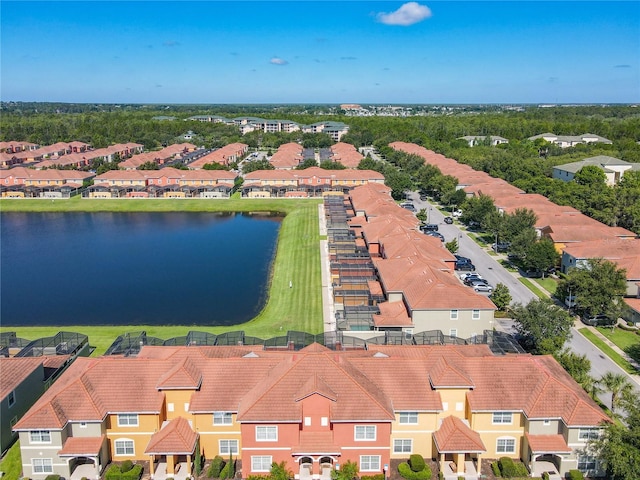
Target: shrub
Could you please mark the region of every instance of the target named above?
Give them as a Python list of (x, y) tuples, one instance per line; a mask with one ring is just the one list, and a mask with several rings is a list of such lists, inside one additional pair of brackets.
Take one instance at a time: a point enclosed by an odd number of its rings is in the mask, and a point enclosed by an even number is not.
[(508, 457), (501, 457), (498, 462), (502, 476), (508, 478), (514, 477), (518, 476), (517, 469), (512, 459)]
[(364, 476), (359, 476), (360, 480), (385, 480), (385, 475), (383, 474), (374, 474), (376, 475)]
[(491, 468), (493, 472), (496, 477), (500, 477), (501, 475), (500, 466), (499, 468), (498, 462), (492, 462), (491, 464)]
[(133, 464), (132, 468), (126, 472), (122, 472), (122, 467), (113, 463), (108, 469), (105, 474), (105, 480), (139, 480), (142, 475), (143, 470), (142, 465), (137, 464)]
[(444, 480), (444, 474), (441, 470), (438, 474), (438, 480)]
[(418, 472), (414, 472), (411, 468), (407, 462), (403, 462), (398, 465), (398, 472), (404, 479), (409, 480), (426, 480), (431, 479), (432, 473), (429, 467), (426, 464), (424, 469)]
[(60, 475), (56, 474), (50, 474), (44, 479), (47, 480), (60, 480)]
[(529, 474), (527, 467), (522, 463), (520, 462), (514, 462), (515, 467), (516, 471), (516, 477), (527, 477)]
[(122, 462), (120, 466), (120, 472), (123, 473), (130, 472), (128, 471), (132, 470), (134, 464), (133, 463), (131, 460), (126, 460)]
[(424, 459), (421, 455), (417, 454), (412, 454), (410, 457), (409, 462), (408, 462), (410, 467), (413, 472), (420, 472), (425, 469), (426, 464)]
[(573, 469), (568, 472), (568, 476), (569, 480), (584, 480), (584, 478), (583, 473), (579, 470)]
[(226, 462), (224, 460), (221, 456), (215, 456), (212, 460), (209, 468), (206, 475), (210, 478), (220, 478), (221, 471), (224, 467)]
[(542, 476), (542, 480), (549, 480), (550, 478), (550, 476), (548, 472), (543, 472)]

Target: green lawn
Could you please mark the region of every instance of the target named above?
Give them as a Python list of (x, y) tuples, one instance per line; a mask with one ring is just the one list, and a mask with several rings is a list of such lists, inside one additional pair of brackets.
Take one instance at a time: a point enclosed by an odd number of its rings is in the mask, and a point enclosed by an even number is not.
[[(66, 201), (34, 200), (1, 200), (0, 207), (2, 211), (215, 211), (274, 211), (287, 213), (280, 228), (276, 255), (270, 281), (269, 296), (265, 307), (257, 317), (246, 323), (230, 327), (176, 326), (155, 326), (145, 325), (123, 326), (92, 326), (79, 324), (62, 328), (58, 326), (34, 327), (3, 327), (0, 331), (15, 331), (19, 337), (31, 340), (54, 335), (61, 330), (87, 334), (91, 345), (96, 347), (95, 355), (101, 355), (120, 334), (145, 330), (148, 335), (166, 339), (177, 336), (185, 336), (190, 329), (217, 334), (230, 331), (244, 330), (247, 335), (267, 338), (286, 334), (287, 330), (293, 330), (318, 333), (323, 331), (321, 279), (321, 266), (319, 250), (318, 200), (247, 200), (243, 199), (217, 200), (179, 200), (167, 199), (137, 200), (133, 199), (111, 200), (94, 200), (75, 198)], [(290, 280), (293, 288), (288, 288)]]
[(545, 278), (538, 278), (534, 279), (534, 281), (547, 291), (553, 295), (554, 295), (557, 288), (557, 282), (556, 280), (552, 278), (547, 277)]
[(598, 331), (623, 350), (636, 345), (640, 345), (640, 336), (634, 332), (630, 331), (626, 331), (620, 328), (596, 327)]
[(536, 286), (536, 284), (529, 279), (523, 277), (519, 277), (518, 280), (530, 290), (537, 296), (541, 299), (544, 299), (549, 297), (541, 290)]
[(2, 480), (17, 480), (20, 478), (22, 470), (19, 442), (17, 440), (7, 452), (0, 463), (0, 471), (3, 472)]
[(633, 374), (637, 374), (638, 372), (633, 366), (610, 347), (586, 327), (584, 327), (577, 330), (589, 340), (612, 360), (627, 372)]

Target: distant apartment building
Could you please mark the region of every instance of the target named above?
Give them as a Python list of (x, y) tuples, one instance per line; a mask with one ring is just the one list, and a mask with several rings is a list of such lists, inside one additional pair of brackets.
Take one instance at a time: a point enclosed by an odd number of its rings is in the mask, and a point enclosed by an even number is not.
[[(464, 140), (469, 143), (469, 147), (480, 145), (487, 141), (487, 136), (479, 135), (481, 136), (466, 136), (460, 137), (458, 138)], [(496, 146), (501, 144), (505, 144), (510, 143), (508, 139), (498, 136), (494, 136), (490, 136), (488, 141), (491, 146)]]
[(618, 183), (622, 178), (626, 171), (640, 170), (640, 164), (627, 162), (616, 158), (603, 155), (592, 157), (580, 161), (554, 166), (552, 173), (552, 177), (567, 182), (573, 180), (576, 174), (586, 166), (595, 166), (604, 172), (606, 179), (606, 184), (612, 186)]
[(608, 144), (612, 144), (612, 141), (598, 135), (587, 133), (580, 135), (557, 135), (549, 132), (536, 135), (528, 138), (528, 140), (533, 141), (541, 139), (554, 144), (562, 148), (566, 148), (575, 146), (579, 144), (597, 143)]

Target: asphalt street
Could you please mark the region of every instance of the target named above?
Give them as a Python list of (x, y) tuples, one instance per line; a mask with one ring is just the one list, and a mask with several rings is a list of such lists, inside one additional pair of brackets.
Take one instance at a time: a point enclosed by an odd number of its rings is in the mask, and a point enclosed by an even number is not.
[[(508, 287), (512, 297), (512, 304), (519, 303), (525, 305), (530, 301), (538, 297), (518, 280), (519, 275), (508, 271), (496, 260), (500, 258), (492, 256), (467, 235), (466, 229), (461, 227), (461, 223), (448, 224), (444, 223), (444, 215), (431, 203), (420, 200), (418, 193), (413, 192), (408, 195), (418, 212), (424, 208), (428, 214), (427, 223), (434, 223), (438, 225), (439, 231), (445, 238), (445, 242), (458, 238), (459, 247), (458, 254), (470, 258), (478, 273), (494, 287), (500, 282)], [(576, 328), (572, 328), (572, 335), (567, 346), (573, 351), (587, 357), (591, 363), (591, 376), (597, 379), (607, 372), (627, 373), (578, 332)], [(513, 334), (513, 322), (508, 319), (496, 319), (496, 328)], [(640, 385), (634, 377), (628, 377), (640, 395)], [(607, 393), (600, 396), (603, 402), (608, 405), (611, 401)]]

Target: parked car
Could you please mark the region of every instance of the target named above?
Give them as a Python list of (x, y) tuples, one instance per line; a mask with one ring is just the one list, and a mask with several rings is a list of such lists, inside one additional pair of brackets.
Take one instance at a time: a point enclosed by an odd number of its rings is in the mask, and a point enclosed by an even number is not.
[(451, 215), (455, 218), (459, 218), (458, 217), (462, 216), (463, 213), (462, 210), (458, 209), (451, 213)]
[(478, 284), (473, 286), (475, 292), (483, 292), (492, 293), (493, 290), (491, 286), (487, 284)]
[(439, 229), (438, 225), (436, 224), (424, 224), (419, 227), (421, 231), (425, 232), (430, 231), (436, 231), (436, 233)]
[(492, 250), (493, 250), (497, 252), (504, 252), (508, 250), (510, 248), (511, 244), (510, 242), (498, 242), (497, 244), (495, 243), (491, 245)]
[(467, 262), (471, 263), (471, 259), (467, 257), (462, 256), (457, 254), (454, 254), (454, 257), (458, 260), (463, 262)]
[(425, 235), (427, 235), (435, 237), (439, 239), (440, 239), (440, 241), (444, 242), (445, 240), (444, 236), (438, 232), (434, 231), (424, 231)]
[(586, 317), (582, 316), (581, 321), (585, 324), (591, 326), (603, 326), (612, 325), (616, 322), (614, 320), (603, 314), (599, 314), (591, 317)]
[(483, 284), (488, 285), (488, 283), (485, 279), (479, 278), (467, 278), (463, 281), (466, 285), (470, 286), (474, 286), (478, 284)]
[(447, 224), (453, 224), (454, 220), (453, 221), (453, 217), (447, 216), (448, 217), (444, 217), (444, 222)]
[(464, 281), (474, 279), (478, 279), (482, 280), (484, 278), (478, 273), (474, 272), (470, 272), (468, 273), (464, 273), (459, 275), (460, 279), (464, 282)]
[(470, 262), (468, 262), (457, 260), (454, 265), (454, 269), (456, 270), (463, 271), (475, 271), (475, 266)]
[(403, 209), (404, 208), (413, 212), (417, 211), (413, 203), (403, 203), (400, 205)]

